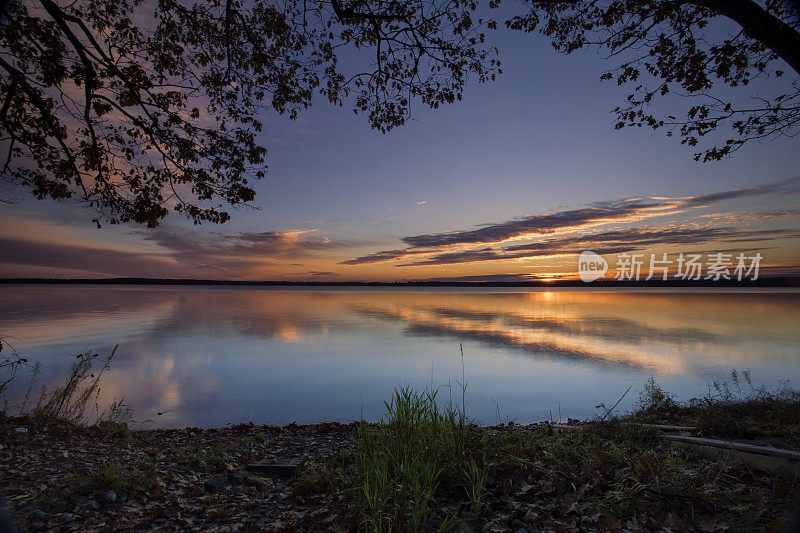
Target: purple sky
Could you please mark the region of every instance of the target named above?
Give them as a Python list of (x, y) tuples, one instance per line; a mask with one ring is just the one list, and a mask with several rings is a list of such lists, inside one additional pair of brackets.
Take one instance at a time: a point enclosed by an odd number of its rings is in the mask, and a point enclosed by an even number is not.
[(612, 65), (592, 51), (562, 57), (536, 36), (502, 32), (498, 37), (505, 71), (496, 83), (469, 86), (462, 102), (432, 111), (416, 106), (414, 121), (383, 136), (346, 108), (335, 108), (321, 100), (295, 122), (265, 113), (262, 141), (269, 149), (267, 178), (257, 186), (256, 210), (239, 210), (228, 225), (193, 227), (172, 214), (157, 231), (131, 226), (93, 228), (91, 213), (74, 204), (35, 200), (8, 186), (3, 192), (19, 201), (14, 205), (0, 204), (0, 277), (99, 277), (130, 276), (227, 279), (388, 280), (442, 278), (492, 279), (575, 274), (577, 255), (584, 248), (607, 254), (611, 263), (617, 253), (633, 250), (663, 253), (724, 251), (762, 253), (766, 273), (800, 273), (800, 152), (796, 138), (749, 144), (723, 162), (701, 164), (692, 160), (692, 151), (659, 133), (642, 129), (613, 130), (611, 110), (626, 97), (626, 88), (599, 82), (599, 75)]

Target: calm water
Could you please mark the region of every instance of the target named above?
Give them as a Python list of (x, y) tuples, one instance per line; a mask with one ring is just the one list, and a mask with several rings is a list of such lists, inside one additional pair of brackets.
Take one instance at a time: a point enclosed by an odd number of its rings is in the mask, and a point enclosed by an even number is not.
[(706, 392), (711, 381), (729, 376), (731, 369), (750, 369), (754, 383), (777, 386), (780, 380), (800, 381), (800, 292), (760, 291), (747, 292), (662, 290), (470, 290), (234, 289), (207, 287), (0, 286), (0, 334), (16, 338), (15, 348), (43, 366), (41, 382), (53, 384), (64, 376), (74, 355), (88, 349), (105, 353), (119, 343), (116, 359), (103, 382), (101, 399), (123, 398), (136, 409), (136, 420), (158, 426), (215, 426), (246, 421), (278, 424), (373, 419), (383, 414), (383, 402), (397, 385), (435, 388), (447, 399), (451, 385), (459, 401), (462, 364), (459, 343), (463, 345), (468, 411), (484, 423), (511, 420), (526, 422), (561, 417), (592, 417), (598, 403), (613, 404), (630, 385), (634, 387), (621, 405), (632, 406), (643, 383), (650, 376), (683, 398)]

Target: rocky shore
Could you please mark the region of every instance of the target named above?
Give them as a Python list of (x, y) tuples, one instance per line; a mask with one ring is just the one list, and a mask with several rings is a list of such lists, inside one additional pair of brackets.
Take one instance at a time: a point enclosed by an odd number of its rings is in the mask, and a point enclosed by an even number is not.
[(300, 530), (323, 528), (337, 520), (335, 497), (331, 503), (321, 496), (302, 494), (302, 472), (289, 476), (259, 476), (247, 471), (246, 466), (258, 460), (271, 459), (278, 463), (300, 464), (303, 472), (337, 455), (352, 445), (355, 426), (334, 423), (305, 426), (278, 427), (242, 425), (221, 429), (128, 430), (124, 428), (83, 427), (62, 423), (45, 423), (19, 418), (2, 420), (2, 437), (0, 491), (13, 519), (28, 530), (158, 530), (201, 529), (209, 531), (258, 530)]
[[(22, 530), (103, 531), (330, 531), (374, 529), (364, 519), (356, 493), (358, 478), (352, 452), (359, 425), (334, 423), (280, 427), (241, 425), (219, 429), (128, 430), (124, 425), (79, 426), (30, 418), (1, 418), (0, 427), (2, 437), (0, 491), (7, 513)], [(464, 493), (442, 491), (425, 529), (449, 529), (457, 531), (724, 531), (789, 530), (798, 490), (796, 479), (754, 470), (722, 454), (711, 458), (667, 445), (657, 432), (612, 420), (574, 431), (548, 425), (471, 428), (479, 433), (488, 467), (477, 500)], [(259, 461), (278, 466), (272, 469), (252, 468)]]

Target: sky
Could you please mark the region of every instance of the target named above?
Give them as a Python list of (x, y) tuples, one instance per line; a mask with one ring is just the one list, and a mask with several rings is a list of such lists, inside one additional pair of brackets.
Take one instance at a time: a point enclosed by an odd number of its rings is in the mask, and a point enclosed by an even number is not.
[(252, 280), (344, 281), (461, 280), (545, 280), (576, 276), (578, 256), (585, 249), (603, 255), (614, 268), (621, 253), (667, 254), (671, 260), (681, 253), (730, 254), (734, 263), (738, 254), (761, 254), (761, 275), (800, 275), (800, 146), (796, 137), (748, 144), (728, 159), (711, 163), (694, 162), (691, 149), (657, 131), (635, 128), (614, 131), (612, 109), (626, 98), (627, 90), (598, 80), (612, 64), (592, 51), (560, 56), (538, 36), (503, 32), (497, 36), (504, 72), (495, 83), (468, 85), (462, 101), (433, 111), (416, 103), (413, 121), (384, 135), (370, 128), (366, 120), (345, 107), (334, 107), (320, 100), (295, 121), (265, 112), (261, 142), (269, 149), (267, 178), (256, 185), (254, 207), (233, 211), (229, 224), (195, 226), (172, 214), (155, 231), (133, 225), (94, 227), (92, 213), (75, 203), (38, 200), (6, 184), (2, 193), (16, 202), (0, 206), (0, 277), (92, 278), (135, 277)]

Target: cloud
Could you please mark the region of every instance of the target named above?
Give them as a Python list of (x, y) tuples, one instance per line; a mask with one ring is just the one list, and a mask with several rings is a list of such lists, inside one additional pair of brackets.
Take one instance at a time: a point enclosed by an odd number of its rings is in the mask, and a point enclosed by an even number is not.
[(531, 216), (498, 224), (492, 224), (473, 230), (406, 237), (400, 240), (413, 247), (429, 247), (461, 244), (496, 243), (527, 235), (544, 234), (567, 229), (578, 229), (585, 226), (599, 223), (622, 222), (647, 214), (654, 215), (661, 215), (663, 210), (673, 208), (699, 207), (718, 202), (739, 198), (777, 192), (800, 192), (800, 176), (769, 185), (722, 192), (693, 197), (646, 203), (639, 199), (600, 204), (592, 207)]
[(689, 228), (647, 229), (632, 229), (618, 230), (545, 241), (536, 243), (511, 246), (504, 249), (508, 251), (537, 250), (557, 250), (566, 246), (578, 244), (617, 243), (630, 247), (657, 244), (697, 244), (726, 239), (731, 239), (735, 238), (740, 241), (756, 241), (800, 237), (800, 231), (787, 229), (765, 230), (742, 230), (732, 227), (715, 227), (713, 228)]
[(0, 247), (3, 251), (1, 262), (8, 264), (76, 270), (115, 276), (142, 276), (165, 277), (179, 276), (182, 269), (173, 261), (156, 255), (120, 250), (68, 244), (52, 243), (6, 237), (0, 237)]
[(382, 262), (422, 253), (430, 252), (432, 250), (421, 250), (403, 249), (401, 250), (390, 250), (371, 253), (367, 255), (344, 261), (339, 264), (345, 265), (358, 265)]
[(541, 277), (530, 274), (515, 274), (510, 273), (506, 274), (472, 275), (459, 276), (437, 277), (412, 280), (413, 281), (451, 282), (526, 282), (537, 281)]
[(577, 254), (588, 249), (602, 255), (616, 254), (637, 250), (649, 245), (687, 244), (694, 245), (715, 242), (757, 242), (788, 238), (800, 238), (800, 231), (792, 229), (754, 230), (742, 230), (731, 227), (722, 228), (701, 228), (635, 229), (618, 230), (542, 241), (528, 244), (509, 246), (499, 250), (484, 248), (480, 250), (443, 253), (424, 260), (396, 265), (402, 267), (440, 265), (497, 260), (509, 260)]
[[(133, 233), (143, 240), (158, 245), (145, 252), (126, 249), (71, 244), (65, 241), (46, 242), (47, 235), (29, 238), (0, 237), (3, 252), (0, 264), (30, 266), (76, 271), (72, 275), (91, 274), (104, 276), (185, 278), (192, 277), (236, 278), (249, 276), (270, 265), (284, 265), (291, 261), (312, 256), (319, 253), (353, 245), (351, 243), (323, 238), (313, 238), (314, 230), (301, 230), (238, 233), (234, 234), (206, 233), (168, 228), (159, 228), (155, 230), (138, 230)], [(334, 273), (309, 273), (309, 275), (337, 275)]]
[(761, 211), (734, 213), (715, 213), (699, 215), (700, 218), (711, 218), (722, 221), (723, 220), (729, 223), (735, 223), (761, 221), (795, 217), (800, 216), (800, 208), (787, 207), (779, 208), (766, 211)]
[[(584, 248), (554, 248), (511, 253), (495, 252), (487, 249), (476, 253), (470, 251), (439, 254), (429, 259), (396, 265), (397, 267), (442, 265), (497, 260), (509, 260), (540, 257), (550, 257), (560, 255), (579, 254)], [(616, 254), (632, 250), (630, 245), (612, 247), (596, 248), (592, 250), (601, 255), (608, 254)]]
[[(678, 198), (653, 197), (648, 199), (637, 198), (598, 203), (588, 207), (525, 217), (500, 223), (488, 224), (469, 230), (407, 236), (400, 239), (408, 248), (382, 251), (340, 262), (345, 265), (360, 265), (396, 260), (419, 254), (437, 254), (430, 258), (396, 265), (401, 266), (439, 265), (482, 261), (503, 260), (580, 253), (576, 246), (591, 243), (595, 246), (605, 246), (606, 253), (617, 253), (650, 244), (695, 244), (729, 238), (754, 241), (798, 237), (798, 233), (787, 229), (756, 232), (744, 232), (735, 228), (705, 228), (650, 230), (620, 230), (585, 236), (552, 239), (497, 249), (497, 245), (508, 241), (574, 232), (605, 224), (626, 223), (677, 213), (723, 201), (772, 193), (800, 193), (800, 176), (770, 184), (697, 196)], [(788, 216), (794, 214), (791, 209), (775, 215)], [(480, 245), (484, 245), (479, 249), (451, 250)]]
[(397, 265), (400, 266), (423, 265), (462, 263), (502, 259), (503, 255), (497, 253), (488, 248), (483, 249), (439, 254), (431, 259), (405, 264)]
[[(598, 206), (543, 215), (532, 216), (499, 224), (486, 225), (475, 230), (405, 237), (401, 239), (409, 248), (375, 252), (339, 263), (346, 265), (361, 265), (394, 260), (417, 254), (435, 252), (437, 248), (456, 245), (488, 243), (496, 243), (527, 235), (552, 233), (559, 230), (574, 229), (596, 224), (629, 221), (641, 218), (643, 214), (649, 211), (665, 209), (661, 204), (649, 203), (623, 203), (622, 205), (602, 207)], [(461, 253), (466, 258), (475, 252), (456, 252), (446, 255), (457, 259)], [(474, 254), (484, 260), (493, 259), (489, 253)]]
[(332, 250), (353, 245), (350, 243), (339, 241), (334, 242), (326, 238), (314, 239), (309, 236), (317, 230), (300, 229), (278, 232), (274, 231), (231, 234), (200, 234), (169, 229), (136, 232), (145, 240), (156, 244), (165, 249), (170, 256), (180, 263), (188, 266), (230, 268), (250, 267), (307, 257), (317, 252)]
[(800, 192), (800, 177), (795, 177), (770, 184), (715, 193), (693, 197), (686, 199), (684, 203), (687, 207), (695, 207), (704, 206), (723, 201), (772, 193), (782, 192), (787, 193), (795, 193)]
[(580, 228), (592, 224), (626, 221), (640, 216), (645, 212), (663, 209), (665, 204), (633, 202), (602, 207), (598, 206), (548, 214), (531, 216), (498, 224), (490, 224), (473, 230), (403, 237), (402, 241), (412, 247), (436, 247), (467, 244), (498, 243), (522, 236), (551, 233), (559, 230)]

